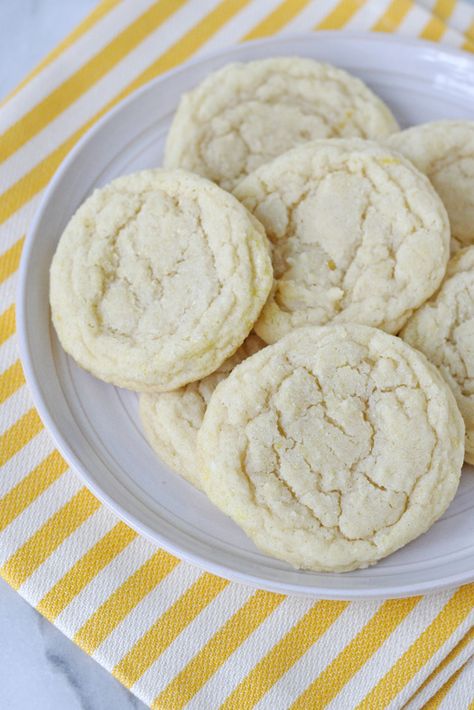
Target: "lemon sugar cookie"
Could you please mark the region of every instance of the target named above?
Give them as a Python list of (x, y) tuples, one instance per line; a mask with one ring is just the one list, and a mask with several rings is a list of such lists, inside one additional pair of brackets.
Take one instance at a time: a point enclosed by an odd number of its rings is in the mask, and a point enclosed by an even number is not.
[(312, 142), (294, 149), (262, 166), (239, 183), (233, 193), (263, 224), (272, 245), (275, 280), (272, 292), (255, 327), (256, 332), (267, 342), (274, 342), (294, 328), (312, 324), (321, 325), (331, 322), (357, 322), (395, 333), (402, 327), (413, 311), (431, 295), (441, 283), (449, 256), (449, 224), (445, 208), (429, 181), (402, 156), (372, 142), (355, 139), (332, 139)]
[(405, 341), (425, 354), (428, 359), (437, 367), (452, 390), (464, 419), (466, 431), (465, 460), (474, 465), (474, 245), (458, 252), (449, 263), (446, 278), (438, 292), (415, 312), (400, 334)]
[(382, 140), (399, 128), (387, 106), (359, 79), (336, 67), (300, 57), (279, 57), (243, 63), (230, 64), (211, 74), (197, 87), (182, 97), (167, 139), (164, 165), (170, 168), (182, 167), (206, 176), (230, 191), (240, 179), (264, 163), (298, 144), (318, 138), (354, 136)]
[(158, 455), (173, 469), (197, 487), (201, 489), (199, 468), (196, 457), (196, 439), (211, 395), (218, 383), (225, 379), (235, 366), (262, 348), (264, 344), (258, 336), (251, 334), (233, 356), (225, 361), (217, 370), (203, 379), (189, 384), (173, 391), (154, 394), (141, 393), (139, 406), (142, 423), (149, 442)]
[(388, 145), (399, 151), (412, 161), (417, 168), (428, 176), (441, 198), (448, 212), (452, 234), (452, 251), (474, 243), (474, 121), (452, 121), (427, 122), (396, 134), (388, 139)]
[(436, 369), (423, 356), (400, 339), (373, 328), (353, 325), (299, 329), (240, 364), (215, 390), (208, 405), (198, 439), (204, 490), (215, 504), (238, 523), (260, 549), (299, 568), (327, 571), (346, 571), (369, 566), (425, 532), (444, 511), (457, 491), (464, 451), (464, 425), (452, 393)]
[(122, 177), (95, 191), (76, 212), (63, 233), (52, 262), (50, 277), (50, 298), (53, 322), (63, 347), (79, 364), (102, 380), (137, 391), (167, 391), (205, 377), (219, 367), (242, 343), (250, 331), (267, 297), (273, 280), (267, 240), (261, 226), (234, 197), (204, 178), (182, 171), (168, 171), (156, 169)]

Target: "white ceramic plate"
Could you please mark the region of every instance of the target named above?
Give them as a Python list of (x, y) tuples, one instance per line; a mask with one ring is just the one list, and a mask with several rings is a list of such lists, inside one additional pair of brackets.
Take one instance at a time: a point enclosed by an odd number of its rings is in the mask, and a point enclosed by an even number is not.
[(379, 35), (351, 35), (340, 33), (324, 33), (245, 44), (189, 64), (147, 85), (118, 106), (85, 136), (64, 162), (49, 187), (27, 239), (21, 267), (18, 306), (18, 326), (22, 359), (35, 404), (61, 452), (93, 492), (131, 526), (174, 554), (219, 575), (269, 590), (327, 598), (357, 599), (406, 596), (461, 584), (474, 578), (474, 472), (466, 470), (456, 498), (443, 518), (426, 534), (372, 568), (344, 574), (329, 574), (295, 571), (287, 565), (260, 553), (238, 527), (206, 499), (156, 458), (144, 438), (138, 418), (136, 395), (100, 382), (76, 366), (61, 350), (50, 322), (48, 299), (48, 270), (58, 240), (72, 213), (94, 188), (122, 174), (161, 164), (165, 136), (180, 96), (215, 69), (228, 62), (282, 55), (300, 55), (334, 63), (363, 78), (391, 107), (403, 126), (441, 118), (474, 118), (474, 62), (469, 56), (435, 45)]

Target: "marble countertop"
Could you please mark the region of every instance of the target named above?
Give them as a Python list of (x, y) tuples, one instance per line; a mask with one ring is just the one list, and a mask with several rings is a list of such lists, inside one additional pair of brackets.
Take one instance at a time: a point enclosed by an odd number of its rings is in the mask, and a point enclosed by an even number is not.
[[(74, 644), (26, 602), (0, 578), (0, 710), (140, 710), (146, 707), (104, 669)], [(13, 89), (36, 63), (66, 35), (96, 4), (96, 0), (0, 0), (0, 99)]]
[(8, 710), (145, 710), (145, 706), (103, 668), (80, 649), (43, 617), (0, 578), (0, 709)]

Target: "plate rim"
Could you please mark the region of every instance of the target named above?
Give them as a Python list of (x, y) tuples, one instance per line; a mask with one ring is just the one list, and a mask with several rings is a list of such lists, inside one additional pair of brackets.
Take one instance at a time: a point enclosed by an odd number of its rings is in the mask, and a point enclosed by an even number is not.
[[(100, 118), (81, 138), (60, 164), (44, 191), (29, 227), (22, 252), (16, 289), (16, 301), (17, 339), (20, 357), (26, 380), (34, 405), (55, 445), (73, 471), (102, 503), (129, 526), (147, 539), (178, 558), (220, 577), (259, 589), (301, 597), (334, 600), (360, 600), (398, 598), (438, 591), (451, 588), (474, 581), (474, 569), (450, 575), (437, 580), (392, 586), (389, 595), (386, 589), (374, 585), (366, 589), (350, 590), (346, 587), (327, 588), (311, 585), (299, 585), (289, 582), (266, 581), (251, 573), (244, 573), (211, 560), (197, 552), (186, 550), (123, 508), (121, 504), (100, 486), (67, 443), (52, 417), (47, 403), (38, 384), (33, 363), (33, 356), (29, 347), (27, 321), (27, 278), (31, 252), (37, 236), (38, 227), (49, 205), (50, 197), (77, 156), (97, 132), (127, 106), (137, 100), (143, 94), (162, 82), (187, 71), (191, 67), (215, 59), (224, 57), (240, 46), (233, 45), (222, 49), (206, 52), (151, 80), (120, 101)], [(419, 39), (392, 34), (365, 32), (316, 31), (303, 33), (289, 33), (243, 43), (240, 47), (257, 46), (271, 46), (281, 41), (310, 40), (336, 40), (378, 43), (382, 42), (402, 47), (423, 48), (460, 59), (472, 65), (473, 87), (474, 83), (474, 57), (460, 49)]]

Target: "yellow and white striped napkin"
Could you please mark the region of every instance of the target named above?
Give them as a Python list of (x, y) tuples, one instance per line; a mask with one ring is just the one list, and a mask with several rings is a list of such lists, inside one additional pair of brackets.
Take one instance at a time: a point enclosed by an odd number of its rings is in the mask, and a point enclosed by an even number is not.
[(15, 339), (15, 282), (24, 236), (42, 193), (59, 164), (83, 133), (108, 109), (143, 83), (196, 55), (240, 41), (275, 34), (321, 29), (392, 31), (472, 49), (474, 45), (474, 7), (452, 0), (247, 0), (106, 0), (4, 101), (0, 111), (0, 464), (0, 572), (25, 598), (153, 708), (207, 710), (282, 709), (363, 709), (439, 707), (460, 710), (474, 701), (474, 635), (473, 630), (474, 584), (435, 595), (383, 602), (315, 602), (258, 591), (207, 574), (157, 548), (122, 523), (87, 491), (57, 452), (32, 405), (17, 354)]

